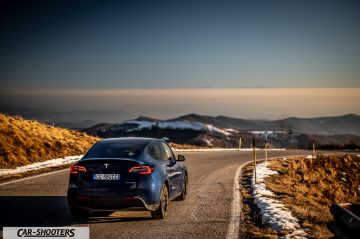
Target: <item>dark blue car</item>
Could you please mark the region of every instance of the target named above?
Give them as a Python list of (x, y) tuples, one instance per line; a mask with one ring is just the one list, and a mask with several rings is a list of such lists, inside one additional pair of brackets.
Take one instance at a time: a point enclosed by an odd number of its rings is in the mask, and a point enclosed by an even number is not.
[(71, 167), (68, 189), (68, 202), (73, 217), (87, 219), (90, 210), (114, 211), (126, 208), (143, 208), (150, 211), (154, 219), (161, 219), (166, 217), (169, 201), (175, 199), (180, 200), (184, 200), (186, 196), (188, 176), (186, 167), (180, 161), (184, 161), (185, 157), (180, 155), (176, 158), (168, 144), (164, 141), (159, 139), (145, 138), (115, 138), (102, 140), (93, 145), (83, 158)]

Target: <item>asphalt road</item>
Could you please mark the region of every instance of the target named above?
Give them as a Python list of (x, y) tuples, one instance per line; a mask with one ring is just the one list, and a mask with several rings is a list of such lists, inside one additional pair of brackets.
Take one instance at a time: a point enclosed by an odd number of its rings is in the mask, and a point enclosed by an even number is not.
[[(252, 152), (232, 151), (229, 152), (184, 152), (186, 159), (185, 163), (188, 168), (189, 176), (189, 185), (188, 196), (185, 201), (172, 201), (169, 206), (168, 218), (161, 220), (152, 220), (149, 212), (116, 212), (109, 216), (101, 215), (94, 215), (86, 222), (72, 220), (67, 204), (66, 193), (69, 171), (61, 171), (49, 175), (4, 185), (0, 185), (0, 227), (9, 226), (90, 226), (90, 238), (211, 238), (226, 238), (230, 217), (234, 178), (237, 168), (246, 162), (252, 160)], [(269, 151), (269, 157), (277, 157), (312, 153), (307, 151)], [(256, 154), (258, 159), (263, 159), (265, 154), (261, 151)]]

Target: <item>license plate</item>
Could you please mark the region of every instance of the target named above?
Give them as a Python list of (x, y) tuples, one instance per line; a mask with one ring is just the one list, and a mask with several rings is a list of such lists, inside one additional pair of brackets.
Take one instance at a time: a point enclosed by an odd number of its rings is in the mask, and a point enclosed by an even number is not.
[(120, 180), (120, 174), (94, 174), (93, 177), (94, 180)]

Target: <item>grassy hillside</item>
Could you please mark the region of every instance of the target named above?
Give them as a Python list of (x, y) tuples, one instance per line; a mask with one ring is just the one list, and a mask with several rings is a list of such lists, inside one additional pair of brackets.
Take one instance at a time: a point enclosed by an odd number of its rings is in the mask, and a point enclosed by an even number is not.
[(299, 220), (303, 228), (307, 228), (310, 236), (316, 238), (326, 238), (331, 237), (331, 233), (327, 229), (326, 224), (333, 220), (330, 210), (330, 206), (335, 203), (342, 203), (346, 202), (353, 203), (360, 203), (360, 158), (355, 155), (347, 155), (343, 156), (321, 156), (315, 159), (311, 159), (297, 158), (293, 160), (277, 161), (272, 161), (270, 166), (280, 174), (270, 176), (267, 182), (267, 186), (280, 197), (282, 202), (286, 205)]
[(0, 168), (12, 168), (46, 160), (72, 155), (78, 155), (83, 153), (95, 142), (100, 139), (95, 137), (89, 136), (84, 133), (79, 132), (46, 125), (40, 123), (32, 120), (26, 120), (20, 117), (13, 117), (2, 114), (0, 114)]
[[(331, 222), (333, 218), (330, 212), (330, 206), (336, 203), (360, 203), (360, 157), (353, 155), (344, 155), (340, 156), (336, 155), (324, 155), (314, 159), (310, 159), (302, 157), (276, 160), (270, 161), (270, 168), (279, 173), (272, 175), (265, 179), (266, 186), (275, 194), (274, 199), (281, 201), (299, 221), (300, 226), (305, 230), (309, 238), (330, 238), (334, 235), (327, 229), (327, 223)], [(285, 238), (287, 231), (278, 231), (263, 223), (261, 219), (262, 215), (254, 201), (251, 185), (251, 180), (253, 173), (254, 166), (252, 164), (245, 167), (242, 172), (241, 185), (242, 207), (244, 223), (241, 229), (244, 238)]]

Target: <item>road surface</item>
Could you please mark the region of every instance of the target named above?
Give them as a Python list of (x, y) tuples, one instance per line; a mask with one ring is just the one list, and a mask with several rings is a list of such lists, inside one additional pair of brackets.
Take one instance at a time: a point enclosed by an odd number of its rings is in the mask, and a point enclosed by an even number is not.
[[(189, 178), (188, 198), (184, 201), (172, 201), (169, 206), (168, 217), (163, 220), (152, 220), (149, 212), (117, 212), (109, 216), (95, 215), (86, 222), (72, 220), (67, 204), (66, 193), (69, 171), (62, 171), (44, 176), (0, 186), (0, 229), (5, 226), (90, 226), (90, 238), (182, 238), (226, 238), (230, 217), (235, 172), (240, 165), (252, 160), (252, 152), (238, 151), (228, 151), (226, 152), (184, 152), (186, 159), (185, 163), (188, 168)], [(272, 157), (306, 154), (311, 154), (307, 151), (271, 151), (267, 154)], [(264, 152), (260, 150), (257, 154), (258, 159), (264, 158)]]

